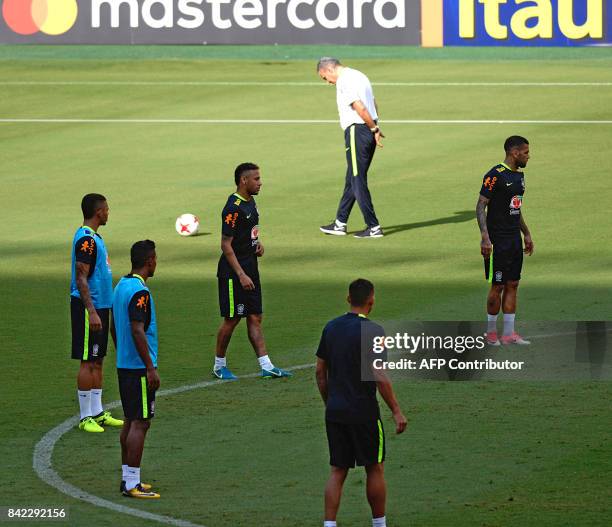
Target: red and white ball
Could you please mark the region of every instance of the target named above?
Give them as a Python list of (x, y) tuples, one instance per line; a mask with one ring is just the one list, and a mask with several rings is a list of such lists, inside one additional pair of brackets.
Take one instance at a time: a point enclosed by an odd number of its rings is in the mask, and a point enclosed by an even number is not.
[(198, 232), (200, 223), (198, 217), (192, 214), (187, 213), (183, 214), (177, 218), (175, 226), (177, 233), (182, 236), (190, 236), (195, 234)]

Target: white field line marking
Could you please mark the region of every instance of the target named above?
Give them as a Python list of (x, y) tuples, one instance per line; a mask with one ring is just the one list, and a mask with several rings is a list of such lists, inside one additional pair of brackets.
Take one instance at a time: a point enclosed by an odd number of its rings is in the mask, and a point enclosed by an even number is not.
[[(327, 87), (324, 82), (313, 82), (239, 81), (78, 81), (31, 81), (19, 80), (17, 81), (0, 81), (0, 86), (224, 86), (299, 87)], [(442, 82), (435, 82), (373, 82), (372, 86), (399, 87), (522, 87), (612, 87), (612, 82)]]
[[(118, 504), (91, 494), (63, 480), (52, 466), (52, 456), (55, 445), (65, 434), (76, 426), (79, 420), (79, 416), (72, 416), (45, 434), (35, 447), (33, 457), (33, 469), (41, 480), (63, 493), (71, 497), (91, 504), (95, 506), (112, 510), (116, 512), (179, 527), (205, 527), (201, 525), (163, 515), (155, 514)], [(231, 381), (216, 380), (197, 383), (159, 391), (156, 396), (168, 396), (220, 384)], [(292, 371), (314, 367), (314, 363), (295, 366), (287, 369)], [(104, 406), (107, 410), (121, 406), (121, 401), (115, 401)], [(241, 379), (259, 377), (259, 372), (238, 377)]]
[[(295, 119), (171, 119), (107, 119), (51, 118), (0, 118), (0, 124), (271, 124), (286, 125), (309, 124), (337, 124), (337, 120)], [(383, 120), (381, 125), (398, 125), (407, 124), (411, 125), (424, 124), (465, 125), (501, 124), (522, 124), (529, 125), (533, 124), (568, 125), (607, 125), (612, 124), (612, 120)]]

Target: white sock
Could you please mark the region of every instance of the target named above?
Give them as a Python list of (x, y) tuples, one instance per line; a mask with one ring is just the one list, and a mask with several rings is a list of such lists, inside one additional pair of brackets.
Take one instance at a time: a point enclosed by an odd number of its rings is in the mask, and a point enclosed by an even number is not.
[(380, 225), (378, 225), (370, 227), (371, 230), (378, 230), (380, 229)]
[(268, 355), (265, 355), (261, 357), (258, 357), (258, 361), (260, 365), (261, 368), (266, 370), (270, 370), (274, 368), (274, 366), (271, 362)]
[(78, 390), (78, 397), (80, 409), (80, 416), (81, 420), (87, 417), (92, 417), (91, 404), (91, 391), (89, 390), (86, 391)]
[(515, 314), (505, 314), (504, 312), (504, 324), (503, 335), (505, 336), (509, 336), (513, 334), (514, 332)]
[(126, 481), (127, 477), (127, 473), (128, 465), (126, 464), (122, 464), (122, 481)]
[(91, 408), (92, 416), (96, 416), (100, 415), (103, 411), (102, 404), (102, 389), (91, 389)]
[(220, 369), (224, 367), (226, 367), (226, 358), (224, 357), (215, 357), (214, 369), (215, 371)]
[(335, 222), (338, 227), (344, 227), (348, 224), (340, 222), (337, 218), (335, 221)]
[(372, 526), (375, 527), (386, 527), (386, 518), (384, 515), (383, 517), (375, 518), (372, 519)]
[(497, 331), (497, 322), (498, 314), (493, 315), (489, 314), (487, 314), (487, 322), (488, 320), (487, 331), (488, 333)]
[(323, 527), (337, 527), (337, 525), (336, 521), (333, 521), (325, 520), (323, 525), (325, 526)]
[(125, 480), (126, 482), (126, 490), (130, 490), (136, 487), (140, 481), (140, 467), (131, 467), (127, 466), (127, 472)]

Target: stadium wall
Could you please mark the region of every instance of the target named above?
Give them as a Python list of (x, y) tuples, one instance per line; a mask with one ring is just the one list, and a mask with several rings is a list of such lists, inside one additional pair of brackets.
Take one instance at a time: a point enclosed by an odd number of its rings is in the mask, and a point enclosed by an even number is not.
[(448, 46), (559, 46), (612, 45), (612, 0), (0, 0), (2, 15), (0, 19), (0, 44), (292, 44), (391, 45), (437, 47)]

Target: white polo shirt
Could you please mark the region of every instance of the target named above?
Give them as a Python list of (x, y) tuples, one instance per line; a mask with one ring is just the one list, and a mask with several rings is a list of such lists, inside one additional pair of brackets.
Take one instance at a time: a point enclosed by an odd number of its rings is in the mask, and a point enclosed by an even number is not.
[(340, 74), (336, 82), (337, 96), (337, 102), (341, 128), (344, 130), (352, 124), (364, 124), (364, 121), (350, 105), (359, 99), (362, 102), (374, 120), (379, 119), (375, 108), (373, 91), (369, 80), (364, 74), (357, 70), (345, 67)]

